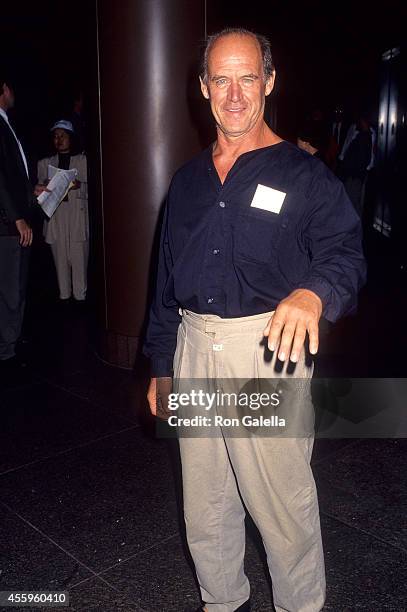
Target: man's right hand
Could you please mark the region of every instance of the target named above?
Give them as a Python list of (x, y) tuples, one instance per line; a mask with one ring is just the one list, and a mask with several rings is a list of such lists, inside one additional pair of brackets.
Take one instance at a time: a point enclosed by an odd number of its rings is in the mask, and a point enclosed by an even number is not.
[(161, 377), (159, 378), (151, 378), (147, 394), (147, 397), (150, 409), (152, 415), (164, 419), (168, 418), (168, 396), (172, 389), (172, 377)]
[(33, 233), (31, 228), (24, 219), (20, 219), (15, 221), (17, 229), (20, 235), (20, 245), (24, 247), (31, 246), (33, 239)]
[(37, 184), (34, 189), (34, 195), (37, 197), (39, 197), (44, 191), (49, 193), (52, 191), (48, 189), (47, 188), (45, 184)]

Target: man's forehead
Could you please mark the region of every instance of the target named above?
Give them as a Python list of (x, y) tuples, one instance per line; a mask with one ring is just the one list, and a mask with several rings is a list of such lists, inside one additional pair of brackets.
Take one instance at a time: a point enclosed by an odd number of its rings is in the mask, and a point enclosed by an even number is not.
[(230, 63), (231, 65), (241, 63), (257, 65), (260, 69), (262, 64), (262, 56), (260, 46), (257, 40), (254, 36), (248, 35), (230, 34), (221, 37), (215, 42), (210, 50), (208, 57), (208, 66), (210, 69), (222, 65)]

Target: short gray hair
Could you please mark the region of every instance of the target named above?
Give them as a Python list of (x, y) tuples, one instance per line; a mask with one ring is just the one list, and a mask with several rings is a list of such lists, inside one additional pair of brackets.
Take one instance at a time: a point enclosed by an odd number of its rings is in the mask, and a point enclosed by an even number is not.
[(231, 35), (249, 36), (257, 40), (262, 54), (264, 78), (266, 82), (272, 75), (275, 70), (271, 52), (270, 42), (267, 37), (264, 36), (243, 28), (226, 28), (212, 35), (208, 36), (203, 53), (200, 75), (205, 84), (208, 77), (208, 62), (209, 54), (213, 46), (220, 38)]

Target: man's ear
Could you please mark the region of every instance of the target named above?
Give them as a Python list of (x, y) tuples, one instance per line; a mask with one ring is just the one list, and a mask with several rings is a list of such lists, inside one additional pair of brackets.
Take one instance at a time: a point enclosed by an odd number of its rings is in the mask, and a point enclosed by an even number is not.
[(209, 93), (207, 85), (204, 82), (200, 76), (199, 78), (202, 95), (207, 99), (209, 99)]
[(272, 74), (266, 82), (265, 89), (265, 96), (267, 96), (271, 93), (274, 88), (276, 74), (275, 70), (273, 70)]

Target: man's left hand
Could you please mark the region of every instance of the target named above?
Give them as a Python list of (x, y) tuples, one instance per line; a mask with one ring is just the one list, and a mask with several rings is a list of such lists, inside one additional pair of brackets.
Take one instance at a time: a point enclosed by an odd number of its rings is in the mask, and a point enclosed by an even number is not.
[(309, 336), (309, 349), (311, 354), (316, 354), (318, 350), (319, 335), (318, 326), (322, 311), (322, 301), (313, 291), (306, 289), (297, 289), (280, 302), (264, 331), (264, 336), (268, 338), (268, 346), (271, 351), (278, 350), (278, 359), (284, 361), (289, 358), (293, 362), (297, 362), (304, 344), (307, 332)]

